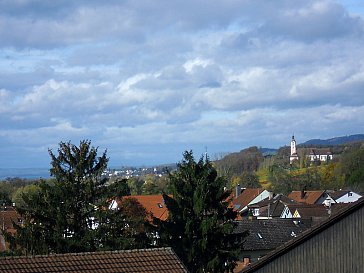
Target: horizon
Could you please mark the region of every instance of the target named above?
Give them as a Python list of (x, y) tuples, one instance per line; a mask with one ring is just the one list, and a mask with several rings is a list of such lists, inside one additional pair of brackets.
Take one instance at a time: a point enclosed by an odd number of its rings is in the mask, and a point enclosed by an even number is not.
[(312, 139), (325, 139), (364, 132), (364, 97), (362, 93), (364, 86), (364, 23), (364, 4), (354, 0), (299, 0), (294, 2), (278, 0), (273, 3), (261, 0), (229, 1), (216, 0), (213, 5), (206, 5), (205, 1), (179, 1), (170, 3), (141, 1), (44, 1), (27, 0), (0, 2), (1, 37), (0, 44), (0, 167), (9, 168), (49, 166), (48, 148), (57, 151), (58, 143), (70, 141), (76, 145), (82, 140), (91, 140), (91, 145), (102, 151), (107, 149), (111, 166), (145, 166), (175, 163), (180, 161), (185, 150), (192, 150), (196, 157), (207, 152), (211, 156), (238, 151), (247, 147), (278, 147), (288, 145), (293, 131), (299, 143)]
[[(166, 162), (147, 165), (146, 164), (126, 165), (115, 165), (109, 166), (106, 168), (111, 170), (115, 169), (130, 168), (150, 168), (159, 166), (176, 164), (182, 160), (182, 155), (184, 151), (181, 154), (181, 158), (175, 162)], [(243, 147), (238, 150), (227, 152), (222, 152), (212, 155), (208, 153), (209, 158), (214, 161), (215, 160), (222, 155), (226, 155), (230, 153), (234, 153), (239, 152), (242, 150), (247, 149), (251, 147), (256, 147), (260, 149), (270, 149), (277, 150), (284, 147), (289, 147), (291, 143), (287, 143), (282, 146), (276, 147), (265, 147), (257, 145), (253, 145), (248, 147)], [(5, 171), (8, 170), (33, 170), (37, 169), (41, 171), (48, 170), (51, 168), (51, 163), (50, 161), (47, 166), (41, 166), (29, 167), (25, 166), (21, 167), (0, 167), (0, 180), (6, 177), (1, 175), (1, 170)], [(324, 139), (318, 138), (314, 139), (310, 139), (297, 143), (297, 146), (305, 144), (308, 141), (325, 141), (334, 139), (339, 138), (354, 136), (363, 135), (361, 132), (356, 134), (350, 135), (336, 136), (332, 138)], [(205, 152), (198, 155), (193, 151), (192, 151), (195, 157), (204, 156)], [(295, 138), (297, 141), (296, 135)]]

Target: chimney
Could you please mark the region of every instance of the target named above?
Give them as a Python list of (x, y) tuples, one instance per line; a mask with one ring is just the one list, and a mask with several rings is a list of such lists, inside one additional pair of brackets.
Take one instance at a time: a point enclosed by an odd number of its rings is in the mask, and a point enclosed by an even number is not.
[(236, 187), (236, 191), (235, 198), (236, 198), (240, 195), (241, 191), (241, 187), (239, 183)]
[(269, 191), (268, 194), (268, 199), (271, 200), (273, 199), (273, 192)]
[(300, 198), (303, 199), (305, 195), (305, 191), (303, 190), (301, 190), (301, 193)]

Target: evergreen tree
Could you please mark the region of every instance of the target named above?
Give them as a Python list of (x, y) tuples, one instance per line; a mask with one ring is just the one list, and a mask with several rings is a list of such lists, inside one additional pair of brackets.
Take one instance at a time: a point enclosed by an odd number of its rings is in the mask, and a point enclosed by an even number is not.
[(147, 214), (143, 215), (143, 209), (137, 208), (140, 213), (137, 218), (129, 213), (127, 209), (108, 210), (108, 198), (123, 193), (130, 193), (126, 180), (111, 184), (110, 189), (106, 185), (106, 178), (102, 178), (102, 173), (106, 169), (108, 160), (106, 156), (106, 150), (101, 156), (97, 156), (97, 148), (92, 147), (90, 141), (81, 141), (79, 146), (61, 142), (58, 151), (58, 156), (50, 150), (51, 162), (51, 175), (55, 178), (51, 182), (42, 181), (38, 184), (39, 190), (30, 194), (23, 194), (24, 206), (18, 210), (24, 218), (24, 224), (16, 226), (17, 231), (14, 237), (7, 235), (8, 239), (11, 243), (12, 249), (23, 254), (39, 254), (77, 252), (94, 251), (100, 249), (124, 249), (136, 246), (143, 247), (142, 243), (147, 244), (143, 229), (138, 228), (144, 225)]
[(191, 272), (222, 272), (233, 269), (240, 250), (239, 246), (241, 242), (238, 235), (233, 233), (234, 225), (234, 221), (236, 214), (232, 209), (228, 208), (228, 198), (231, 192), (223, 190), (227, 182), (222, 177), (218, 177), (216, 172), (208, 158), (201, 157), (197, 163), (194, 159), (192, 151), (183, 153), (184, 159), (178, 165), (177, 171), (169, 174), (173, 197), (164, 194), (164, 198), (169, 212), (169, 219), (165, 222), (159, 222), (161, 229), (160, 228), (161, 243), (172, 246), (176, 253), (183, 261)]

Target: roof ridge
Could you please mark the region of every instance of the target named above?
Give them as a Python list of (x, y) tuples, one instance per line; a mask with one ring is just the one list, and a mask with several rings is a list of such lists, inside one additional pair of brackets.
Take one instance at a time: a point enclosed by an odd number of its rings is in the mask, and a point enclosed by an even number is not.
[(150, 248), (136, 249), (114, 250), (97, 251), (91, 252), (93, 251), (83, 252), (59, 253), (53, 253), (38, 255), (14, 255), (2, 257), (0, 257), (0, 261), (2, 259), (13, 259), (34, 258), (54, 257), (73, 256), (77, 256), (98, 255), (109, 254), (116, 253), (114, 254), (121, 253), (129, 253), (148, 252), (164, 250), (172, 251), (174, 250), (170, 247), (160, 247), (156, 248)]

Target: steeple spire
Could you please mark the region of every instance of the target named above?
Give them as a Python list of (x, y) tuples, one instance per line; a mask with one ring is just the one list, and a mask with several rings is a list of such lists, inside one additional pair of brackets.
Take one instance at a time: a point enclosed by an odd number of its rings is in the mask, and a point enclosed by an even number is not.
[(291, 148), (290, 163), (291, 164), (292, 164), (294, 160), (298, 160), (298, 157), (296, 147), (296, 142), (294, 138), (294, 134), (292, 135), (291, 146), (290, 144)]

